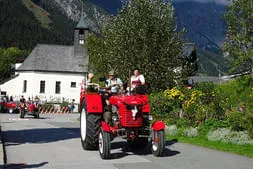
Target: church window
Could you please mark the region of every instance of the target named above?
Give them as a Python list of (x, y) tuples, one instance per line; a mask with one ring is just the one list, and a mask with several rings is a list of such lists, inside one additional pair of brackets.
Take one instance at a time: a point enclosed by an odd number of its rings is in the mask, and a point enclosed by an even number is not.
[(27, 91), (27, 80), (24, 80), (23, 83), (23, 93), (26, 93)]
[(84, 40), (80, 39), (79, 42), (79, 44), (83, 45), (84, 44)]
[(79, 30), (79, 44), (82, 44), (80, 45), (84, 44), (85, 40), (84, 42), (84, 30)]
[(71, 82), (71, 88), (76, 88), (76, 82)]
[(45, 93), (45, 81), (40, 81), (40, 93)]
[(61, 88), (61, 82), (60, 81), (56, 81), (55, 89), (55, 93), (58, 94), (60, 94)]
[(84, 30), (79, 30), (79, 34), (82, 35), (80, 34), (84, 34)]

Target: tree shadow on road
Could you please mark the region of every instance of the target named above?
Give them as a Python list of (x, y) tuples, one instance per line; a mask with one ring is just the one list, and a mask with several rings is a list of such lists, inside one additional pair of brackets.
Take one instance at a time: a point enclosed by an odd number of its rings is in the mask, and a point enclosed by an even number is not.
[(53, 142), (70, 139), (76, 138), (80, 138), (80, 129), (78, 128), (43, 128), (39, 129), (35, 129), (19, 130), (13, 130), (3, 131), (4, 137), (4, 141), (6, 146), (11, 146), (28, 143), (32, 143), (36, 144)]
[[(150, 142), (147, 146), (146, 146), (143, 148), (139, 148), (137, 147), (133, 148), (128, 145), (126, 141), (121, 141), (117, 142), (112, 142), (111, 144), (111, 148), (112, 150), (116, 149), (120, 149), (121, 152), (115, 152), (117, 153), (112, 152), (111, 155), (111, 159), (117, 159), (122, 158), (129, 155), (142, 155), (144, 156), (152, 154), (151, 147), (152, 146)], [(177, 140), (166, 140), (165, 143), (165, 149), (163, 155), (160, 157), (167, 157), (174, 156), (181, 153), (179, 151), (171, 150), (170, 150), (168, 146), (170, 146), (178, 142)]]
[(27, 164), (23, 163), (15, 164), (8, 164), (3, 167), (5, 169), (18, 169), (33, 168), (38, 168), (47, 164), (49, 163), (47, 162), (40, 162), (42, 163), (34, 164)]

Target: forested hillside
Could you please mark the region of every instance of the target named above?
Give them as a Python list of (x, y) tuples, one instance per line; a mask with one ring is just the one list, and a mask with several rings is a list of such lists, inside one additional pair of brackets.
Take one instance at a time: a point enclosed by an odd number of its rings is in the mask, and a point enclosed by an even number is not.
[[(46, 14), (42, 17), (48, 17), (49, 17), (52, 22), (47, 27), (43, 26), (40, 22), (35, 16), (31, 10), (28, 10), (24, 3), (26, 1), (17, 0), (13, 0), (9, 1), (9, 0), (0, 1), (0, 46), (4, 48), (15, 46), (21, 49), (31, 50), (37, 43), (60, 44), (72, 44), (73, 40), (72, 41), (73, 33), (68, 30), (73, 30), (74, 26), (73, 22), (63, 15), (62, 16), (58, 10), (52, 6), (47, 6), (47, 9), (49, 12), (48, 16)], [(32, 6), (29, 8), (41, 8), (38, 6)]]

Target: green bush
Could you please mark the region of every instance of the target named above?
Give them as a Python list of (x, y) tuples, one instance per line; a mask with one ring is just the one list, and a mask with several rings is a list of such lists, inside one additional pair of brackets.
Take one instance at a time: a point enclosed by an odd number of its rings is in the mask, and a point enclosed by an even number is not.
[(194, 137), (198, 136), (198, 130), (195, 126), (195, 128), (191, 127), (189, 128), (187, 128), (183, 130), (183, 136), (190, 137)]
[(230, 125), (232, 129), (236, 131), (240, 131), (245, 130), (244, 125), (244, 117), (245, 115), (241, 112), (237, 111), (233, 111), (235, 112), (231, 112), (229, 115), (228, 120)]
[(175, 125), (179, 128), (186, 128), (192, 126), (194, 126), (194, 124), (192, 124), (190, 120), (186, 118), (181, 118), (181, 119), (179, 118), (175, 118), (171, 117), (165, 121), (167, 125)]
[(237, 131), (233, 131), (227, 128), (219, 128), (216, 130), (208, 132), (207, 137), (208, 140), (213, 141), (219, 141), (227, 143), (240, 144), (238, 145), (249, 144), (253, 144), (253, 140), (251, 139), (250, 138), (247, 132), (241, 131), (235, 132)]
[(215, 85), (211, 83), (201, 82), (203, 83), (196, 83), (193, 89), (189, 89), (180, 87), (173, 87), (172, 89), (168, 89), (163, 92), (150, 95), (151, 109), (154, 114), (163, 118), (167, 125), (175, 125), (179, 128), (195, 127), (198, 126), (199, 128), (200, 135), (205, 135), (208, 131), (220, 128), (230, 128), (235, 131), (242, 131), (247, 130), (250, 137), (253, 138), (253, 80), (251, 76), (244, 76), (222, 84)]
[(230, 127), (230, 125), (228, 121), (226, 120), (209, 119), (208, 119), (203, 123), (203, 124), (199, 126), (199, 131), (200, 135), (204, 136), (211, 130), (215, 130), (219, 128), (225, 128)]
[(61, 109), (63, 107), (68, 107), (69, 103), (65, 101), (63, 101), (60, 105)]
[(232, 130), (239, 131), (247, 130), (251, 138), (253, 138), (253, 113), (248, 113), (242, 112), (237, 110), (236, 112), (236, 110), (231, 112), (230, 113), (228, 116), (228, 120), (230, 125), (232, 129)]
[(245, 119), (244, 125), (244, 128), (246, 128), (251, 138), (253, 138), (253, 113), (251, 110), (251, 112), (246, 114), (245, 117), (246, 121)]
[(151, 108), (151, 112), (154, 116), (159, 118), (161, 116), (168, 116), (171, 111), (173, 110), (173, 106), (164, 95), (163, 92), (158, 92), (160, 93), (153, 93), (149, 95), (149, 100)]
[(204, 93), (201, 97), (202, 104), (209, 104), (213, 102), (215, 95), (214, 90), (215, 92), (214, 88), (215, 90), (215, 85), (213, 83), (209, 82), (200, 82), (202, 83), (197, 83), (194, 85), (194, 89), (202, 92), (203, 93)]
[(178, 134), (178, 129), (176, 125), (171, 125), (167, 127), (166, 128), (166, 133), (171, 136), (174, 136)]
[(41, 107), (43, 109), (52, 109), (50, 108), (54, 107), (54, 105), (50, 103), (45, 103), (47, 104), (42, 104)]

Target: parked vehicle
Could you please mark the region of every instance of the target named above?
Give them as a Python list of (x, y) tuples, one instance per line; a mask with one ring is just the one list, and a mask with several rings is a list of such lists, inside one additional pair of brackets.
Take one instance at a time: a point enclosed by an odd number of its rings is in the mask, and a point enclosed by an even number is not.
[(118, 136), (126, 140), (129, 146), (134, 147), (145, 148), (151, 140), (151, 148), (154, 156), (160, 156), (163, 154), (165, 146), (165, 137), (164, 133), (165, 125), (162, 121), (155, 121), (150, 128), (150, 122), (153, 118), (150, 114), (150, 107), (147, 94), (146, 96), (141, 90), (139, 93), (137, 89), (135, 93), (129, 95), (125, 94), (114, 95), (109, 98), (110, 106), (108, 107), (105, 102), (104, 95), (107, 91), (103, 88), (99, 87), (96, 91), (87, 89), (81, 92), (80, 103), (80, 122), (81, 142), (84, 149), (87, 150), (98, 149), (102, 159), (110, 159), (111, 141)]
[(18, 107), (16, 102), (6, 102), (5, 104), (6, 112), (11, 113), (18, 113), (19, 111), (18, 112)]
[(5, 113), (17, 113), (19, 112), (18, 107), (16, 102), (10, 101), (7, 99), (7, 96), (1, 96), (0, 101), (0, 112)]

